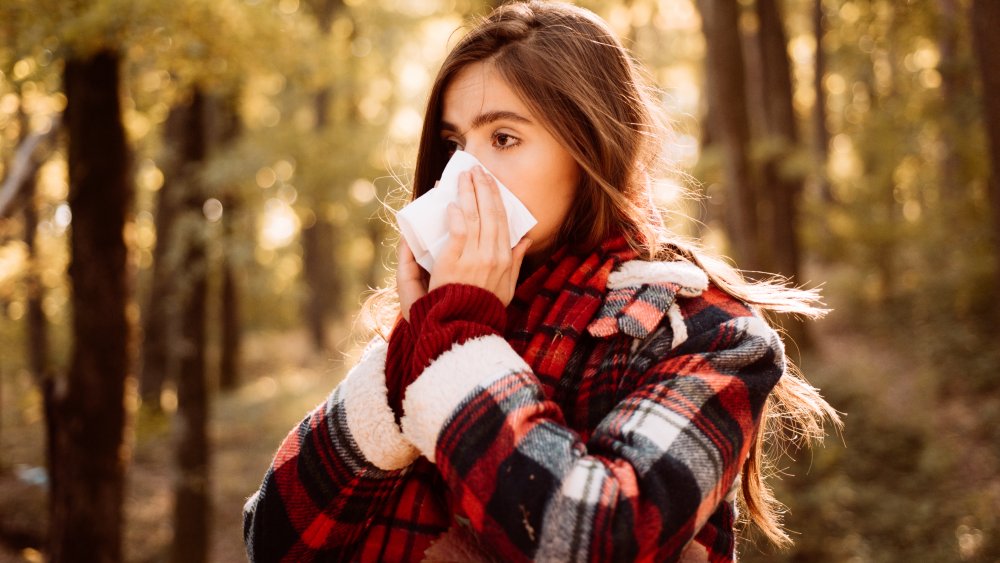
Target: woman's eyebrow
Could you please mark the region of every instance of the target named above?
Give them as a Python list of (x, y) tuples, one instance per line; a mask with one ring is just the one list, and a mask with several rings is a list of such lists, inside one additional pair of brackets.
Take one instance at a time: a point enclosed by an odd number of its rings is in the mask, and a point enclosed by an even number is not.
[[(475, 129), (492, 123), (501, 120), (506, 120), (529, 124), (533, 123), (530, 119), (512, 111), (501, 110), (499, 111), (491, 111), (483, 113), (475, 117), (472, 121), (471, 129)], [(458, 127), (446, 121), (442, 121), (441, 126), (442, 130), (459, 131)]]

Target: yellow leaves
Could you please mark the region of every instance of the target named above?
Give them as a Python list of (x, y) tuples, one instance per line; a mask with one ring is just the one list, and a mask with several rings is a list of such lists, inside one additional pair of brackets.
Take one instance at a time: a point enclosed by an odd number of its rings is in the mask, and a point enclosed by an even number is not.
[(415, 139), (419, 133), (423, 122), (423, 116), (414, 107), (403, 107), (394, 115), (390, 123), (389, 134), (391, 139), (398, 142), (406, 142)]
[(157, 191), (163, 186), (164, 180), (163, 172), (156, 165), (152, 160), (147, 159), (142, 162), (139, 168), (136, 178), (137, 187), (142, 190), (153, 192)]
[(854, 144), (850, 136), (841, 132), (832, 138), (829, 166), (831, 177), (837, 180), (848, 180), (860, 176), (862, 167), (860, 158), (855, 149)]
[(266, 249), (274, 250), (288, 245), (294, 240), (298, 234), (300, 226), (300, 221), (294, 210), (285, 202), (277, 198), (269, 198), (265, 204), (265, 209), (258, 224), (258, 237), (260, 246)]
[(22, 241), (12, 241), (0, 247), (0, 295), (10, 295), (13, 290), (13, 285), (27, 266), (28, 262), (28, 252), (27, 247)]
[(376, 190), (374, 184), (365, 179), (357, 179), (352, 183), (349, 191), (352, 198), (356, 203), (363, 206), (373, 201), (376, 195)]
[(147, 251), (151, 251), (155, 246), (157, 239), (154, 219), (151, 213), (144, 211), (137, 214), (134, 224), (134, 242), (140, 250)]
[(262, 167), (257, 172), (255, 176), (257, 185), (263, 189), (269, 188), (275, 184), (277, 177), (275, 171), (270, 167)]

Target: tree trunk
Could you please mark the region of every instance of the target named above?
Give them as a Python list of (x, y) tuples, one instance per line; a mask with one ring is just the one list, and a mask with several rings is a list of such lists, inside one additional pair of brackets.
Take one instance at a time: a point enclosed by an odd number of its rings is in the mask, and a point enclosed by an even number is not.
[[(783, 149), (770, 155), (763, 167), (763, 179), (770, 210), (769, 241), (769, 269), (796, 282), (800, 282), (800, 247), (798, 235), (798, 201), (802, 188), (801, 179), (788, 177), (779, 171), (782, 161), (792, 156), (799, 142), (793, 103), (793, 90), (786, 36), (776, 0), (757, 0), (758, 30), (758, 49), (761, 72), (763, 98), (761, 119), (765, 136)], [(809, 342), (805, 324), (801, 319), (785, 318), (782, 323), (791, 338), (799, 344), (799, 349), (807, 347)]]
[[(242, 332), (240, 309), (240, 279), (233, 261), (233, 255), (240, 246), (235, 224), (240, 212), (240, 195), (238, 186), (226, 186), (220, 196), (224, 210), (221, 218), (222, 248), (219, 274), (221, 278), (220, 315), (220, 337), (219, 386), (222, 391), (236, 390), (242, 378), (240, 361)], [(239, 88), (230, 93), (212, 97), (210, 114), (215, 116), (210, 129), (214, 144), (221, 148), (227, 147), (237, 139), (242, 131), (238, 110)]]
[(970, 12), (973, 31), (973, 43), (978, 61), (982, 83), (983, 123), (987, 134), (991, 177), (989, 181), (994, 235), (994, 266), (996, 274), (994, 303), (996, 308), (996, 316), (1000, 320), (1000, 36), (997, 29), (997, 22), (1000, 22), (1000, 4), (995, 0), (973, 0)]
[(706, 73), (713, 87), (708, 90), (709, 115), (713, 118), (713, 136), (723, 150), (726, 188), (726, 205), (727, 229), (733, 253), (741, 267), (752, 270), (760, 269), (756, 190), (748, 157), (749, 125), (743, 56), (738, 24), (739, 4), (731, 0), (698, 0), (707, 50)]
[(32, 176), (30, 180), (32, 186), (26, 189), (27, 200), (24, 210), (24, 237), (28, 253), (27, 296), (26, 320), (27, 326), (27, 350), (30, 370), (40, 390), (43, 386), (44, 380), (50, 377), (47, 360), (48, 336), (48, 328), (42, 304), (44, 293), (44, 288), (39, 277), (38, 272), (40, 262), (35, 242), (38, 220), (35, 198), (35, 185), (36, 176)]
[[(225, 391), (235, 390), (239, 385), (241, 380), (241, 333), (240, 296), (238, 284), (231, 259), (227, 253), (223, 252), (221, 269), (222, 281), (222, 290), (221, 303), (222, 313), (220, 367), (220, 388)], [(231, 225), (227, 225), (227, 241), (232, 239)], [(233, 212), (234, 203), (225, 209), (226, 215)]]
[[(326, 320), (340, 311), (336, 310), (339, 302), (335, 297), (339, 289), (339, 273), (333, 266), (336, 228), (321, 210), (317, 208), (315, 224), (302, 230), (303, 262), (303, 274), (307, 287), (303, 304), (303, 311), (315, 351), (321, 351), (327, 348)], [(314, 0), (312, 7), (320, 32), (329, 38), (333, 19), (343, 6), (342, 0)], [(329, 106), (333, 93), (331, 86), (323, 86), (315, 93), (313, 103), (316, 118), (313, 130), (321, 136), (329, 125)]]
[(159, 164), (164, 176), (164, 182), (157, 194), (156, 215), (156, 242), (151, 280), (147, 304), (143, 312), (144, 322), (140, 384), (140, 394), (144, 404), (157, 411), (161, 409), (160, 400), (164, 384), (175, 379), (177, 370), (176, 355), (173, 350), (177, 338), (176, 291), (175, 282), (179, 267), (179, 254), (176, 250), (178, 243), (175, 225), (183, 203), (183, 185), (179, 178), (185, 158), (177, 148), (183, 146), (187, 126), (190, 121), (190, 102), (172, 108), (164, 128), (164, 144), (169, 148)]
[(304, 311), (314, 349), (319, 351), (327, 349), (327, 336), (325, 323), (334, 307), (335, 299), (339, 292), (339, 278), (333, 267), (335, 228), (330, 221), (319, 212), (313, 225), (302, 231), (304, 263), (303, 262), (304, 274), (308, 284), (308, 293)]
[(131, 367), (132, 331), (126, 312), (131, 286), (123, 230), (133, 194), (128, 177), (128, 155), (120, 113), (119, 90), (119, 53), (105, 49), (85, 59), (69, 58), (65, 61), (64, 75), (69, 135), (68, 162), (70, 191), (69, 202), (72, 213), (70, 278), (72, 286), (74, 347), (66, 386), (48, 391), (47, 415), (52, 416), (51, 499), (50, 561), (116, 562), (122, 559), (121, 540), (123, 482), (126, 460), (122, 454), (125, 417), (124, 398), (125, 381)]
[(948, 111), (950, 119), (942, 119), (942, 141), (943, 153), (940, 165), (942, 202), (947, 203), (949, 215), (955, 216), (954, 202), (961, 200), (963, 194), (961, 172), (961, 161), (959, 155), (959, 133), (969, 124), (963, 123), (960, 97), (964, 89), (959, 60), (959, 26), (960, 14), (957, 0), (938, 0), (940, 34), (939, 38), (941, 86), (941, 95), (944, 108)]
[(206, 326), (205, 307), (207, 287), (206, 230), (202, 208), (204, 198), (197, 172), (206, 155), (205, 97), (197, 86), (192, 93), (181, 152), (183, 164), (180, 182), (184, 189), (183, 218), (178, 224), (180, 240), (183, 247), (183, 267), (178, 270), (178, 300), (180, 311), (177, 388), (178, 410), (175, 421), (177, 476), (175, 484), (174, 533), (172, 560), (176, 563), (199, 563), (207, 560), (210, 514), (208, 441), (207, 437), (208, 399), (205, 356), (206, 340)]
[(824, 30), (823, 25), (823, 0), (815, 0), (813, 12), (813, 28), (816, 45), (814, 59), (814, 72), (813, 83), (815, 94), (815, 100), (812, 115), (813, 126), (814, 164), (816, 179), (820, 196), (824, 204), (831, 205), (835, 202), (827, 170), (829, 158), (829, 147), (830, 137), (827, 123), (825, 86), (823, 82), (826, 74), (826, 54), (823, 45)]
[[(326, 319), (331, 315), (331, 286), (337, 274), (333, 270), (333, 252), (332, 239), (335, 228), (321, 210), (317, 210), (315, 223), (302, 231), (303, 243), (303, 272), (307, 286), (303, 308), (315, 351), (325, 350), (327, 346)], [(316, 117), (315, 129), (318, 134), (328, 126), (328, 111), (331, 89), (327, 87), (317, 92), (314, 99), (314, 105)], [(322, 24), (323, 16), (319, 16)]]
[[(710, 185), (706, 183), (699, 195), (704, 197), (704, 201), (696, 201), (690, 214), (694, 224), (694, 236), (699, 239), (703, 239), (707, 233), (710, 223), (720, 219), (724, 222), (725, 218), (724, 208), (720, 211), (719, 207), (710, 198), (709, 190)], [(699, 163), (709, 159), (710, 155), (717, 150), (717, 146), (713, 130), (713, 124), (715, 120), (712, 114), (712, 106), (707, 103), (707, 99), (703, 96), (704, 112), (700, 119)], [(704, 80), (704, 91), (709, 91), (714, 87), (710, 75), (706, 73)]]

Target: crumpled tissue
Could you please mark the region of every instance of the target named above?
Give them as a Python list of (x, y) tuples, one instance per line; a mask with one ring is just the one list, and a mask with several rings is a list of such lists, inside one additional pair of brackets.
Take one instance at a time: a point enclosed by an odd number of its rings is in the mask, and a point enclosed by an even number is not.
[[(451, 202), (458, 204), (458, 180), (461, 173), (470, 170), (476, 165), (481, 163), (472, 155), (463, 151), (456, 151), (444, 169), (440, 180), (436, 186), (397, 212), (396, 219), (402, 233), (419, 264), (430, 273), (450, 237), (447, 222), (447, 205)], [(511, 248), (538, 222), (519, 199), (494, 176), (500, 191), (507, 215)]]

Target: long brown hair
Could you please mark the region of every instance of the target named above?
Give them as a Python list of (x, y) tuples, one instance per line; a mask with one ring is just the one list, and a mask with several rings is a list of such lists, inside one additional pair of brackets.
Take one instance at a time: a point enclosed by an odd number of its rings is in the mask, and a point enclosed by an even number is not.
[[(457, 72), (473, 63), (490, 63), (578, 163), (582, 172), (578, 195), (560, 232), (557, 244), (572, 243), (592, 248), (613, 232), (622, 232), (644, 260), (684, 258), (700, 265), (718, 287), (762, 312), (789, 313), (814, 318), (824, 314), (815, 291), (788, 287), (782, 279), (748, 282), (735, 268), (668, 233), (651, 197), (650, 178), (656, 173), (666, 130), (650, 86), (635, 61), (603, 20), (586, 9), (558, 2), (529, 1), (504, 4), (476, 24), (446, 57), (432, 87), (422, 128), (411, 194), (415, 199), (433, 187), (450, 155), (440, 136), (444, 92)], [(786, 451), (790, 445), (823, 438), (825, 419), (839, 425), (838, 413), (791, 367), (779, 381), (765, 405), (763, 420), (743, 469), (740, 500), (750, 520), (773, 542), (784, 547), (792, 542), (781, 525), (781, 507), (764, 481), (777, 452)], [(367, 311), (385, 319), (377, 309), (391, 302), (391, 289), (369, 299)]]

